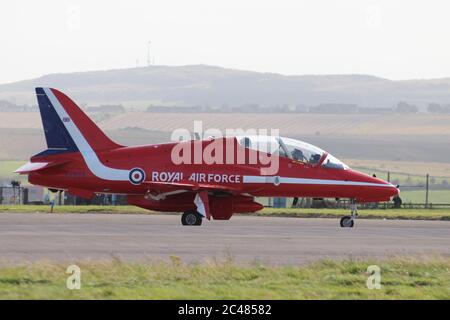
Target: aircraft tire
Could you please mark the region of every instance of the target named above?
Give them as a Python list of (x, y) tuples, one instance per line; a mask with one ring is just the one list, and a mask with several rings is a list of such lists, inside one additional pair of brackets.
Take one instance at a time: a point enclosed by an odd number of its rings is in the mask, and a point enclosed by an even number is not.
[(351, 216), (345, 216), (341, 218), (340, 222), (340, 226), (346, 228), (344, 227), (352, 228), (354, 225), (354, 221)]
[(193, 226), (198, 226), (202, 224), (202, 216), (197, 212), (193, 210), (189, 211), (184, 212), (181, 218), (182, 225)]

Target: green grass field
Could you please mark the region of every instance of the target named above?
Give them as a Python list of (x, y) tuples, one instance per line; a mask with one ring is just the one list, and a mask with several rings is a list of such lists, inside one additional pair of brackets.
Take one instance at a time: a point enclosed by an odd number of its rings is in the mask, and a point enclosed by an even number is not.
[(13, 172), (25, 163), (24, 161), (0, 161), (0, 181), (9, 181), (13, 179), (19, 179), (22, 181), (26, 181), (26, 176), (21, 176)]
[[(450, 299), (450, 259), (441, 257), (401, 258), (394, 258), (386, 260), (348, 260), (339, 262), (327, 260), (301, 266), (270, 266), (258, 264), (243, 266), (237, 265), (231, 261), (215, 262), (188, 265), (181, 262), (179, 258), (173, 256), (170, 262), (136, 263), (124, 263), (117, 260), (110, 262), (80, 263), (81, 275), (81, 288), (77, 290), (69, 290), (66, 286), (68, 265), (43, 263), (35, 263), (18, 266), (0, 266), (0, 299)], [(378, 265), (381, 270), (381, 289), (368, 289), (366, 283), (369, 275), (366, 268), (371, 265)]]
[[(110, 206), (88, 205), (72, 206), (69, 205), (65, 206), (54, 206), (54, 213), (79, 213), (83, 214), (90, 213), (112, 213), (125, 214), (129, 213), (138, 214), (155, 214), (158, 212), (143, 209), (133, 206)], [(50, 213), (50, 205), (0, 205), (0, 212), (7, 213)]]
[[(450, 209), (367, 209), (363, 210), (358, 210), (359, 218), (368, 219), (403, 219), (426, 220), (450, 220)], [(257, 215), (266, 216), (294, 217), (313, 218), (311, 217), (320, 218), (339, 218), (349, 214), (349, 209), (325, 209), (303, 208), (265, 208), (261, 211), (256, 213)]]
[[(359, 210), (359, 214), (360, 218), (373, 219), (407, 219), (430, 220), (450, 220), (450, 209), (366, 209), (364, 210)], [(241, 214), (245, 215), (272, 216), (285, 217), (294, 217), (309, 218), (313, 217), (320, 218), (339, 218), (350, 213), (348, 209), (326, 209), (304, 208), (265, 208), (259, 212), (250, 214)], [(134, 214), (162, 214), (157, 212), (143, 209), (132, 206), (95, 206), (55, 206), (53, 214), (63, 213), (79, 213), (84, 214), (97, 213)], [(0, 205), (0, 213), (50, 213), (50, 206), (32, 205), (22, 205), (18, 206)]]
[(435, 177), (435, 182), (439, 183), (439, 179), (450, 178), (450, 163), (446, 162), (432, 162), (408, 161), (398, 160), (396, 161), (382, 160), (369, 159), (343, 159), (345, 163), (349, 165), (352, 168), (371, 174), (375, 173), (378, 176), (383, 179), (387, 179), (388, 173), (391, 172), (390, 179), (408, 180), (409, 177), (410, 182), (417, 182), (418, 180), (424, 182), (426, 174), (430, 174), (430, 177)]
[[(421, 189), (422, 190), (408, 190), (406, 191), (402, 190), (400, 195), (402, 199), (403, 203), (425, 203), (426, 191)], [(446, 190), (429, 190), (429, 203), (436, 203), (434, 204), (450, 203), (450, 189)]]

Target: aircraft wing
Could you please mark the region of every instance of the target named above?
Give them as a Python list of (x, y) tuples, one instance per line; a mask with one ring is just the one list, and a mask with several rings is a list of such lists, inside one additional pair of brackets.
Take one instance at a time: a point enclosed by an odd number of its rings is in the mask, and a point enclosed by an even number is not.
[(242, 192), (240, 188), (236, 187), (212, 184), (198, 183), (174, 182), (157, 182), (145, 181), (145, 185), (152, 189), (164, 191), (162, 190), (183, 190), (195, 192), (204, 191), (219, 191), (233, 193), (233, 194)]

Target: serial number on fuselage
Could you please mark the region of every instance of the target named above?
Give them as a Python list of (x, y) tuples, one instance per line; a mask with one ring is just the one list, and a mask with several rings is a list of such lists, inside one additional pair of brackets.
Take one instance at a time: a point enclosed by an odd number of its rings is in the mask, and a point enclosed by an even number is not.
[[(188, 174), (188, 181), (200, 183), (241, 183), (241, 175), (229, 174), (203, 173), (196, 172)], [(151, 178), (153, 182), (177, 182), (184, 181), (185, 175), (183, 172), (156, 171), (152, 171)]]

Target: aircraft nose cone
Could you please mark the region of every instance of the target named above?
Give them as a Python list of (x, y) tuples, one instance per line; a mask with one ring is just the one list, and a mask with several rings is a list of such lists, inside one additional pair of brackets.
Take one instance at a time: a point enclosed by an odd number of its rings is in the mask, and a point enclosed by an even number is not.
[(389, 195), (391, 198), (399, 195), (400, 193), (400, 191), (398, 187), (388, 182), (384, 182), (390, 186), (387, 187)]
[(393, 196), (399, 196), (400, 194), (400, 189), (398, 187), (394, 186), (393, 187), (394, 191), (392, 192), (395, 192)]
[(375, 183), (383, 184), (385, 185), (385, 189), (384, 193), (391, 198), (399, 195), (400, 194), (400, 190), (396, 187), (398, 186), (392, 184), (392, 183), (379, 179), (375, 177), (371, 177), (372, 181)]

